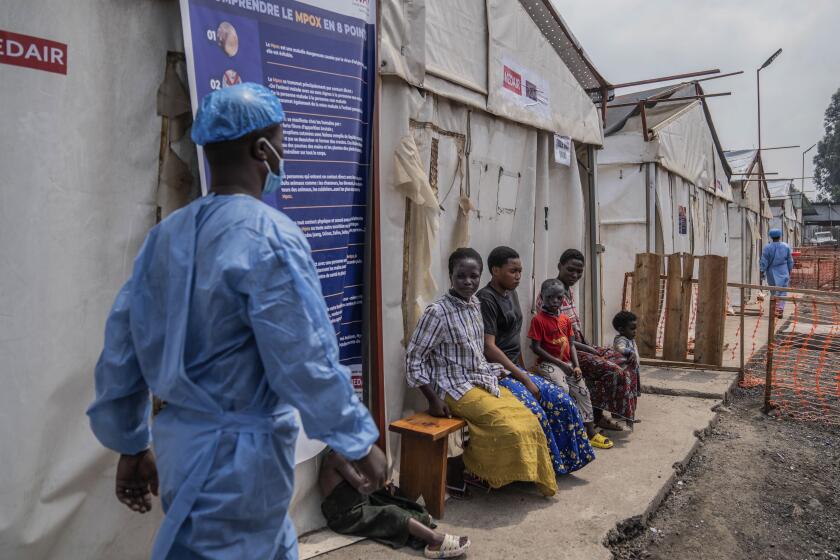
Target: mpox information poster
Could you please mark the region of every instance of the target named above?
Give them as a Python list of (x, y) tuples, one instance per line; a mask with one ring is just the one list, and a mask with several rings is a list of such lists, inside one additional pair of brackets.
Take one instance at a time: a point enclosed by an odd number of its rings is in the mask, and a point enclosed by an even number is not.
[[(341, 362), (352, 370), (354, 387), (361, 394), (363, 389), (362, 358), (363, 276), (368, 185), (371, 180), (371, 132), (375, 69), (375, 2), (371, 0), (181, 0), (193, 108), (210, 91), (249, 81), (266, 85), (281, 99), (286, 115), (284, 126), (285, 178), (283, 187), (263, 200), (291, 217), (308, 237), (321, 281), (323, 293), (339, 341)], [(207, 166), (201, 167), (204, 190), (209, 181)]]

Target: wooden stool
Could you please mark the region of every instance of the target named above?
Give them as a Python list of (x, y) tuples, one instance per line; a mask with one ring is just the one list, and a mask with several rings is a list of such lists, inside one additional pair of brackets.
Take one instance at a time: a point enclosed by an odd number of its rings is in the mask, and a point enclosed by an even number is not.
[(439, 519), (443, 518), (448, 447), (446, 436), (466, 426), (464, 420), (457, 418), (438, 418), (425, 413), (419, 413), (394, 422), (390, 424), (389, 430), (401, 434), (402, 440), (400, 459), (400, 488), (403, 494), (410, 499), (415, 500), (422, 495), (427, 509), (433, 517)]

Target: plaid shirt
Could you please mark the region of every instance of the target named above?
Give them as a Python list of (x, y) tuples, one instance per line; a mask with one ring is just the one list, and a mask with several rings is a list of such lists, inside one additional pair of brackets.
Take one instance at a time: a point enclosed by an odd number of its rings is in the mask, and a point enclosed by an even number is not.
[(574, 296), (572, 290), (564, 287), (564, 293), (559, 312), (566, 316), (571, 320), (575, 337), (578, 342), (586, 343), (585, 339), (582, 332), (581, 323), (574, 301)]
[(474, 387), (482, 388), (499, 397), (498, 378), (506, 373), (501, 365), (487, 363), (484, 354), (484, 332), (479, 300), (474, 296), (467, 302), (447, 293), (427, 307), (420, 319), (408, 344), (406, 356), (406, 375), (408, 383), (412, 388), (431, 383), (439, 397), (444, 398), (446, 394), (457, 400)]

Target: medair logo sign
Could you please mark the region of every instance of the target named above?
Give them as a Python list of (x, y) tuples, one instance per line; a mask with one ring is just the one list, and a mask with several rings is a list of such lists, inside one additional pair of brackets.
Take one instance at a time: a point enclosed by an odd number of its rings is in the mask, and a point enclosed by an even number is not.
[(59, 42), (21, 34), (0, 30), (0, 63), (30, 68), (66, 75), (67, 71), (67, 45)]

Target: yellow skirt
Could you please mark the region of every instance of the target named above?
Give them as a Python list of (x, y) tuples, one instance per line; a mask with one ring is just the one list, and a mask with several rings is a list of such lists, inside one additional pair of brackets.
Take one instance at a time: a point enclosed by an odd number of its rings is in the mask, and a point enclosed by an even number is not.
[(515, 481), (534, 482), (542, 494), (549, 496), (556, 494), (557, 484), (545, 436), (536, 416), (506, 388), (500, 387), (499, 399), (483, 389), (473, 388), (457, 401), (447, 394), (445, 401), (453, 413), (468, 422), (470, 438), (464, 452), (464, 463), (468, 470), (485, 481), (495, 489)]

